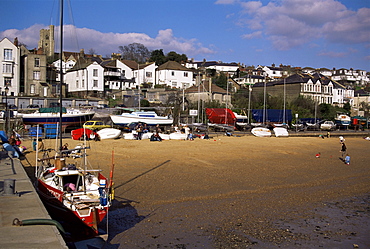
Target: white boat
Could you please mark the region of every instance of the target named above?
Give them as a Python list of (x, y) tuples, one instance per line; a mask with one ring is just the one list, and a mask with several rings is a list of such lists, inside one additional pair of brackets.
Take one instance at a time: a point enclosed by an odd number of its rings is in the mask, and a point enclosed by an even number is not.
[(169, 125), (173, 124), (173, 119), (169, 117), (158, 116), (154, 111), (145, 112), (143, 111), (137, 111), (139, 112), (123, 113), (120, 115), (110, 115), (110, 117), (112, 121), (115, 125), (122, 125), (120, 126), (126, 125), (133, 122), (143, 122), (151, 126), (159, 124), (160, 125)]
[(275, 127), (273, 130), (276, 137), (288, 137), (289, 135), (289, 134), (286, 128), (280, 127)]
[(234, 114), (236, 118), (236, 124), (240, 126), (247, 126), (248, 124), (248, 116), (244, 115), (241, 115), (234, 112)]
[(172, 140), (185, 140), (187, 139), (187, 135), (185, 133), (177, 132), (173, 132), (175, 133), (170, 133), (169, 135), (169, 139)]
[(118, 138), (121, 134), (121, 130), (113, 128), (105, 128), (98, 131), (97, 130), (97, 135), (98, 133), (100, 139), (114, 139)]
[(146, 139), (150, 139), (150, 137), (154, 134), (151, 132), (145, 132), (142, 134), (142, 138), (143, 140)]
[(269, 129), (262, 127), (255, 127), (257, 128), (253, 128), (251, 131), (252, 134), (258, 137), (270, 137), (271, 135), (271, 131)]
[(349, 126), (351, 124), (351, 120), (350, 116), (349, 116), (345, 114), (338, 114), (336, 118), (335, 119), (335, 124), (339, 125), (340, 126)]
[(122, 135), (124, 139), (131, 140), (136, 140), (137, 138), (136, 136), (137, 132), (135, 131), (133, 131), (129, 133), (125, 133)]
[[(17, 114), (22, 117), (23, 123), (26, 125), (51, 124), (59, 123), (60, 119), (60, 108), (58, 107), (56, 108), (41, 108), (35, 112), (29, 114), (21, 113)], [(81, 126), (87, 121), (91, 120), (95, 114), (95, 112), (88, 110), (71, 109), (71, 108), (65, 109), (67, 108), (62, 108), (62, 123), (63, 127), (71, 126), (72, 125), (77, 126)]]

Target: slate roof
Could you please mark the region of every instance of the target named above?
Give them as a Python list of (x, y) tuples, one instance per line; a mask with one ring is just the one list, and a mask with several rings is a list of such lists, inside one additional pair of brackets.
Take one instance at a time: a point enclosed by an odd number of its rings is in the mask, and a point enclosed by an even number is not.
[[(318, 73), (310, 74), (298, 73), (300, 74), (294, 74), (286, 78), (284, 83), (284, 79), (280, 79), (275, 81), (269, 82), (266, 83), (266, 86), (272, 86), (286, 84), (297, 84), (309, 82), (307, 81), (311, 79), (314, 82), (318, 80), (323, 84), (321, 85), (328, 85), (331, 81), (335, 87), (336, 88), (345, 88), (343, 85), (335, 81), (334, 81), (323, 75)], [(253, 85), (253, 87), (264, 87), (265, 82), (259, 82)]]
[[(226, 90), (212, 83), (211, 86), (212, 93), (217, 93), (226, 94), (227, 92)], [(186, 93), (198, 93), (198, 86), (194, 85), (185, 90)], [(201, 84), (199, 89), (201, 93), (205, 92), (209, 92), (209, 84), (205, 83), (206, 84)]]
[(156, 69), (159, 70), (170, 70), (187, 71), (191, 71), (191, 70), (183, 66), (177, 62), (173, 61), (167, 61), (167, 62), (161, 65)]

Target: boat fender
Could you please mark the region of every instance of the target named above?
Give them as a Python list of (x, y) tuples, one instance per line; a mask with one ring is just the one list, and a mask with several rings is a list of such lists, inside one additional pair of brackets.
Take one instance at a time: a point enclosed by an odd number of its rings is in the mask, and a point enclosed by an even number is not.
[(29, 219), (20, 221), (17, 217), (13, 221), (13, 225), (16, 226), (36, 225), (53, 225), (57, 227), (60, 232), (64, 234), (66, 233), (64, 229), (60, 223), (58, 221), (50, 219)]

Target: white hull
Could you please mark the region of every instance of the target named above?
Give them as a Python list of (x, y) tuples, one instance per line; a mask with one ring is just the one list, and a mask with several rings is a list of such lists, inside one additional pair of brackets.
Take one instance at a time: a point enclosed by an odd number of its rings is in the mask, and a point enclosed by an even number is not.
[(114, 139), (118, 138), (121, 134), (121, 131), (119, 129), (109, 128), (104, 128), (104, 129), (97, 131), (98, 136), (99, 134), (100, 139)]
[(167, 117), (163, 117), (159, 116), (154, 112), (133, 112), (131, 113), (124, 113), (120, 115), (111, 115), (110, 117), (113, 123), (117, 125), (126, 125), (133, 122), (143, 122), (149, 125), (158, 125), (156, 124), (163, 125), (169, 125), (173, 124), (173, 119)]
[(280, 127), (275, 127), (273, 130), (275, 134), (276, 137), (288, 137), (289, 135), (289, 134), (286, 128)]
[(186, 140), (187, 138), (186, 134), (177, 132), (173, 133), (172, 132), (169, 136), (170, 140)]
[(257, 128), (253, 128), (251, 131), (252, 134), (258, 137), (270, 137), (271, 135), (271, 131), (269, 129), (262, 127), (255, 127)]

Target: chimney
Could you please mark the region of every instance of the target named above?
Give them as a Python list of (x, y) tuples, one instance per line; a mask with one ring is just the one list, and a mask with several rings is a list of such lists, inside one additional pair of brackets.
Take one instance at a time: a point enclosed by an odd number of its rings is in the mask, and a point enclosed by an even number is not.
[(16, 36), (14, 40), (14, 45), (18, 47), (19, 44), (18, 39)]

